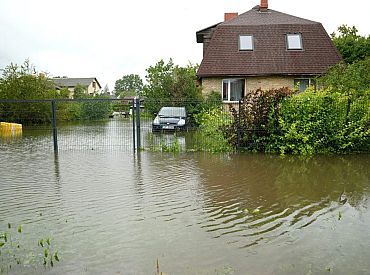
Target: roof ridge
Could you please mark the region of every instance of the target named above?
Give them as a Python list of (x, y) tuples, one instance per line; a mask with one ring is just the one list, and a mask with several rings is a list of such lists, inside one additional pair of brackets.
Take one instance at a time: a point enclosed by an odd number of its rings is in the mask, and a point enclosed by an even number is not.
[(307, 19), (285, 13), (271, 9), (261, 12), (259, 9), (259, 5), (258, 5), (247, 11), (230, 20), (220, 23), (220, 25), (270, 25), (293, 24), (321, 24), (321, 23)]

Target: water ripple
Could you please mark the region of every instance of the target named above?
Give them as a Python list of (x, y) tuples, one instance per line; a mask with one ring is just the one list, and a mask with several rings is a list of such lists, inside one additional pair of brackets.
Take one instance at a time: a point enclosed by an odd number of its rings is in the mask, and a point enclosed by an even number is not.
[[(327, 172), (322, 174), (319, 183), (310, 181), (315, 177), (309, 176), (299, 180), (299, 176), (309, 170), (304, 164), (302, 169), (280, 160), (273, 165), (269, 158), (259, 165), (258, 157), (239, 156), (239, 160), (217, 156), (180, 155), (143, 153), (133, 158), (132, 154), (95, 152), (63, 152), (56, 159), (53, 154), (37, 151), (26, 154), (21, 150), (9, 152), (0, 151), (0, 225), (5, 226), (7, 222), (24, 224), (25, 228), (33, 241), (42, 236), (52, 236), (63, 254), (63, 262), (55, 273), (111, 273), (128, 270), (128, 274), (138, 274), (146, 267), (144, 274), (154, 273), (156, 258), (167, 262), (163, 265), (186, 266), (177, 273), (190, 274), (186, 268), (194, 263), (201, 265), (222, 266), (227, 262), (239, 265), (241, 273), (253, 263), (259, 253), (265, 253), (262, 262), (271, 255), (269, 251), (276, 251), (296, 243), (308, 245), (303, 240), (311, 231), (315, 233), (325, 231), (330, 238), (332, 224), (338, 221), (338, 213), (343, 213), (349, 222), (334, 224), (347, 228), (346, 235), (355, 232), (348, 226), (352, 224), (362, 237), (367, 236), (368, 211), (366, 206), (358, 219), (359, 206), (354, 203), (339, 204), (337, 199), (344, 186), (338, 184), (331, 187), (332, 181), (324, 180)], [(366, 174), (361, 174), (365, 169), (350, 169), (350, 171), (361, 171), (356, 182), (348, 192), (349, 202), (357, 194), (356, 203), (368, 206), (368, 183)], [(178, 271), (174, 268), (167, 273), (174, 274)], [(294, 166), (298, 171), (293, 178)], [(368, 244), (367, 238), (362, 238), (364, 242)]]

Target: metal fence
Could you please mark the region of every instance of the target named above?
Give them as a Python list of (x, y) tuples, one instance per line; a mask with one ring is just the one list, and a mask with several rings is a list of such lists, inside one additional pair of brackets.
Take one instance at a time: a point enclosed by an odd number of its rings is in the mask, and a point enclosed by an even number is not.
[(136, 126), (135, 113), (131, 112), (136, 108), (133, 100), (102, 99), (60, 99), (56, 100), (0, 100), (0, 122), (15, 123), (22, 124), (22, 133), (17, 135), (11, 132), (0, 131), (0, 145), (3, 147), (10, 145), (40, 147), (57, 151), (87, 149), (92, 150), (105, 149), (132, 150), (136, 148)]
[[(137, 98), (126, 100), (119, 99), (96, 98), (92, 99), (66, 99), (44, 100), (0, 100), (0, 122), (22, 124), (22, 131), (17, 133), (11, 131), (0, 131), (0, 147), (5, 148), (11, 146), (20, 146), (53, 150), (57, 152), (68, 150), (97, 150), (106, 149), (127, 151), (148, 150), (174, 150), (176, 145), (179, 150), (192, 150), (199, 147), (194, 144), (194, 134), (195, 130), (193, 118), (194, 110), (203, 106), (204, 101), (191, 101), (177, 100), (169, 102), (165, 100), (147, 101), (145, 102)], [(186, 122), (186, 127), (178, 128), (170, 118), (177, 120), (177, 114), (170, 112), (166, 114), (168, 120), (161, 129), (153, 130), (153, 122), (160, 109), (163, 105), (168, 106), (186, 106), (187, 113), (183, 118)], [(167, 118), (161, 117), (161, 121)]]
[[(143, 101), (137, 98), (129, 100), (113, 99), (67, 99), (45, 100), (0, 100), (0, 122), (22, 124), (22, 133), (11, 130), (0, 130), (0, 148), (6, 148), (18, 146), (51, 150), (58, 152), (68, 150), (98, 150), (105, 149), (131, 151), (143, 150), (166, 151), (208, 151), (209, 140), (217, 141), (217, 137), (211, 136), (206, 130), (197, 128), (202, 118), (198, 114), (203, 110), (218, 109), (218, 113), (209, 113), (210, 127), (216, 128), (229, 127), (223, 134), (230, 142), (230, 146), (237, 149), (246, 147), (255, 142), (255, 136), (263, 136), (266, 131), (265, 125), (254, 117), (252, 122), (248, 116), (253, 112), (258, 112), (258, 110), (248, 110), (248, 105), (241, 101), (233, 104), (222, 104), (218, 102), (175, 100), (147, 100)], [(333, 110), (344, 118), (343, 124), (352, 109), (351, 100), (343, 102), (338, 102)], [(363, 110), (369, 110), (369, 101), (364, 101)], [(170, 107), (165, 110), (160, 111), (163, 106)], [(182, 106), (186, 109), (184, 115)]]

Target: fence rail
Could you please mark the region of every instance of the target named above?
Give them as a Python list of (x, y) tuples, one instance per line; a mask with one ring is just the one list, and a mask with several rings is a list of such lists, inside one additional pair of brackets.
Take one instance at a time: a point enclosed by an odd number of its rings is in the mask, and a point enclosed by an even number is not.
[[(223, 104), (216, 102), (177, 100), (141, 100), (137, 98), (128, 100), (102, 98), (104, 99), (66, 99), (44, 100), (0, 100), (0, 122), (19, 123), (23, 125), (22, 135), (3, 134), (0, 128), (0, 148), (5, 148), (11, 146), (34, 146), (57, 151), (72, 150), (94, 150), (105, 149), (134, 151), (143, 149), (167, 151), (192, 151), (197, 150), (208, 151), (212, 143), (220, 142), (219, 146), (226, 146), (221, 139), (227, 140), (230, 146), (235, 149), (252, 148), (265, 136), (272, 131), (278, 132), (282, 130), (280, 125), (267, 125), (266, 116), (258, 117), (258, 112), (262, 113), (267, 110), (251, 109), (248, 103), (242, 101), (230, 104)], [(343, 118), (342, 126), (346, 125), (349, 120), (354, 120), (362, 112), (366, 112), (370, 126), (370, 113), (369, 100), (354, 103), (349, 99), (335, 102), (331, 101), (326, 103), (331, 112)], [(186, 125), (179, 130), (172, 116), (176, 117), (176, 113), (159, 114), (160, 109), (164, 106), (171, 107), (185, 107), (187, 114), (184, 118)], [(319, 107), (313, 111), (312, 116), (325, 114)], [(158, 129), (155, 123), (158, 115), (164, 124)], [(303, 106), (306, 102), (301, 102), (296, 106)], [(171, 108), (169, 112), (175, 112), (176, 108)], [(288, 119), (294, 119), (293, 112)]]

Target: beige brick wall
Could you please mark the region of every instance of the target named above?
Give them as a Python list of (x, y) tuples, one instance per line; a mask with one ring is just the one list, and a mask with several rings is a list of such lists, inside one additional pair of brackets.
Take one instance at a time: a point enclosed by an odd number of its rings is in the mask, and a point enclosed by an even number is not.
[(287, 77), (273, 76), (270, 76), (266, 77), (247, 77), (246, 80), (246, 92), (256, 90), (260, 88), (264, 90), (275, 89), (286, 87), (293, 89), (294, 87), (294, 77)]
[(203, 78), (202, 81), (202, 94), (206, 96), (212, 92), (213, 91), (217, 92), (221, 94), (222, 82), (223, 78)]
[[(247, 92), (261, 88), (261, 89), (266, 90), (274, 88), (277, 89), (283, 87), (288, 87), (292, 89), (294, 88), (294, 77), (267, 76), (265, 77), (246, 77), (246, 92)], [(221, 93), (222, 85), (222, 80), (228, 78), (202, 78), (202, 91), (203, 95), (207, 95), (213, 91)]]

